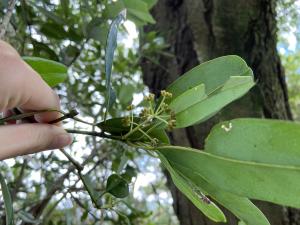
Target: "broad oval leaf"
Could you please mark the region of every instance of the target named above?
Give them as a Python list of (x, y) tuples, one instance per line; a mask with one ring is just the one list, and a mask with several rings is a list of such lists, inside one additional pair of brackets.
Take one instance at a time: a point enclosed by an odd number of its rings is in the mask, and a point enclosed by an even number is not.
[[(173, 169), (174, 170), (182, 174), (189, 179), (193, 183), (202, 191), (210, 196), (229, 210), (241, 220), (246, 221), (248, 225), (270, 225), (268, 221), (261, 211), (247, 198), (238, 196), (229, 192), (225, 191), (215, 186), (208, 182), (200, 175), (192, 172), (194, 169), (179, 166), (172, 161), (170, 155), (172, 155), (172, 151), (175, 150), (174, 153), (175, 155), (179, 156), (175, 146), (158, 147), (157, 149), (170, 163)], [(189, 163), (189, 159), (185, 157), (184, 152), (182, 152), (185, 148), (179, 146), (181, 152), (179, 153), (182, 161), (188, 161), (185, 163)], [(188, 150), (189, 148), (185, 149)]]
[(53, 87), (65, 81), (67, 77), (67, 67), (60, 63), (53, 61), (37, 57), (23, 57), (23, 60), (33, 68), (43, 79), (50, 87)]
[(207, 93), (210, 93), (219, 88), (232, 76), (252, 76), (252, 72), (244, 60), (238, 56), (234, 55), (229, 55), (220, 57), (214, 59), (203, 63), (195, 67), (189, 71), (184, 74), (168, 86), (167, 90), (173, 93), (173, 97), (175, 98), (190, 89), (201, 84), (204, 84)]
[(239, 160), (252, 161), (260, 163), (283, 165), (287, 165), (300, 166), (300, 124), (286, 121), (243, 118), (220, 123), (213, 128), (206, 140), (205, 151), (212, 154)]
[(296, 166), (278, 165), (272, 164), (260, 163), (250, 160), (243, 160), (243, 161), (230, 158), (213, 155), (205, 152), (183, 147), (160, 147), (159, 149), (172, 164), (186, 172), (190, 171), (188, 174), (184, 173), (189, 179), (193, 180), (200, 176), (204, 178), (209, 183), (221, 189), (232, 193), (236, 195), (243, 196), (248, 198), (261, 200), (298, 208), (300, 207), (300, 199), (295, 197), (300, 193), (300, 167)]
[(6, 224), (9, 225), (13, 225), (14, 223), (14, 216), (13, 205), (11, 195), (8, 187), (6, 183), (4, 178), (0, 172), (0, 182), (2, 194), (2, 196), (4, 200), (5, 211), (6, 217)]
[(127, 182), (124, 178), (117, 174), (113, 174), (108, 178), (106, 186), (106, 192), (110, 193), (111, 194), (117, 198), (124, 198), (128, 196), (129, 194), (129, 187)]
[[(191, 96), (189, 100), (187, 98), (185, 102), (189, 102), (194, 103), (185, 109), (181, 108), (182, 112), (176, 113), (176, 128), (180, 128), (192, 125), (203, 121), (207, 119), (212, 116), (224, 107), (233, 101), (241, 97), (251, 89), (254, 84), (252, 76), (233, 76), (219, 89), (207, 94), (206, 96), (201, 94), (199, 95), (191, 95), (191, 89), (174, 99), (174, 101), (179, 98), (186, 99), (182, 96)], [(179, 104), (184, 105), (184, 101), (179, 101), (178, 104)], [(196, 89), (198, 87), (194, 87), (192, 90)], [(170, 106), (171, 110), (172, 108), (171, 104)]]
[(169, 172), (174, 183), (179, 190), (206, 216), (212, 220), (216, 222), (226, 222), (226, 218), (222, 211), (220, 210), (218, 206), (213, 203), (214, 202), (207, 203), (202, 200), (200, 195), (194, 190), (193, 189), (191, 185), (191, 182), (189, 182), (182, 176), (174, 170), (166, 158), (161, 154), (159, 154), (159, 157), (161, 161), (164, 166)]
[(186, 91), (182, 94), (177, 97), (170, 102), (169, 106), (176, 114), (177, 115), (181, 112), (186, 110), (196, 104), (207, 98), (207, 96), (205, 92), (205, 85), (203, 84), (201, 84), (197, 86), (190, 89)]
[(167, 90), (173, 94), (173, 98), (170, 102), (170, 108), (176, 112), (176, 127), (179, 128), (186, 127), (203, 121), (212, 116), (225, 106), (247, 93), (254, 84), (252, 71), (240, 57), (236, 56), (223, 56), (199, 65), (182, 76), (169, 86)]

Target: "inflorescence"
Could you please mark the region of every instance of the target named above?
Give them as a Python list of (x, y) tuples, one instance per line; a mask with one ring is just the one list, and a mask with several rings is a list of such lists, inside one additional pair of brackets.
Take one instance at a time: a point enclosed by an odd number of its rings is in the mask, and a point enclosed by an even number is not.
[(130, 131), (123, 136), (124, 141), (137, 132), (141, 133), (141, 137), (139, 139), (146, 137), (149, 141), (150, 144), (153, 148), (159, 144), (159, 140), (150, 136), (149, 133), (158, 127), (162, 125), (170, 131), (176, 126), (175, 112), (170, 109), (168, 102), (172, 97), (172, 93), (162, 90), (160, 94), (161, 94), (161, 99), (158, 100), (157, 105), (155, 99), (155, 95), (151, 93), (143, 99), (148, 102), (148, 107), (144, 107), (139, 114), (139, 119), (135, 121), (133, 112), (135, 108), (133, 105), (130, 105), (125, 109), (130, 112), (130, 115), (123, 118), (122, 125), (126, 127), (130, 127)]

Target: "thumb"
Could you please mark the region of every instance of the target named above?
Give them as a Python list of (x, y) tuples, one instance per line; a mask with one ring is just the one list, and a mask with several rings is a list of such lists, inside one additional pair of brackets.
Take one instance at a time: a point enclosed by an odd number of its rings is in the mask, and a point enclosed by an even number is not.
[(25, 155), (27, 154), (34, 153), (45, 150), (56, 149), (64, 147), (71, 144), (72, 140), (71, 136), (62, 128), (54, 125), (44, 124), (20, 124), (16, 125), (12, 125), (0, 126), (0, 160), (1, 160), (21, 155)]

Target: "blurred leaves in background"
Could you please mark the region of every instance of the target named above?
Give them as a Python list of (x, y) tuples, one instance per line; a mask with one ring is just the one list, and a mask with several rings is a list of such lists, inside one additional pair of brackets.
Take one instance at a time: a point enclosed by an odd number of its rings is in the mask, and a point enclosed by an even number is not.
[[(134, 151), (122, 144), (93, 137), (76, 136), (75, 143), (66, 151), (85, 167), (81, 175), (85, 177), (85, 183), (94, 194), (96, 203), (103, 209), (95, 209), (73, 165), (58, 151), (41, 153), (9, 160), (0, 163), (0, 170), (5, 176), (14, 204), (15, 220), (24, 224), (42, 224), (48, 225), (71, 224), (95, 224), (102, 220), (103, 224), (177, 224), (171, 205), (172, 201), (168, 190), (165, 185), (165, 179), (160, 169), (159, 162), (147, 155), (142, 150)], [(108, 0), (100, 1), (89, 1), (69, 0), (53, 1), (49, 0), (27, 1), (22, 0), (17, 2), (6, 39), (16, 48), (22, 56), (39, 57), (56, 61), (61, 63), (68, 67), (68, 77), (63, 85), (56, 86), (56, 90), (59, 94), (62, 102), (63, 110), (67, 111), (75, 107), (86, 121), (93, 123), (102, 121), (105, 107), (104, 95), (106, 97), (105, 78), (105, 49), (108, 32), (111, 21), (121, 11), (126, 9), (129, 20), (122, 24), (119, 31), (118, 44), (115, 54), (112, 73), (112, 86), (116, 91), (116, 103), (112, 108), (108, 117), (115, 116), (122, 116), (127, 106), (132, 103), (138, 105), (147, 93), (140, 76), (139, 62), (142, 56), (137, 37), (131, 35), (142, 25), (155, 22), (149, 11), (156, 1), (150, 0), (137, 1), (127, 0), (112, 1)], [(64, 125), (72, 129), (85, 129), (85, 127), (75, 122), (69, 122)], [(0, 201), (0, 225), (5, 220), (4, 213), (4, 205)], [(0, 18), (4, 15), (7, 1), (3, 0), (0, 3)], [(154, 35), (148, 38), (153, 47), (161, 45), (153, 40), (158, 37)], [(152, 49), (147, 53), (149, 57), (160, 53)], [(34, 64), (34, 58), (27, 58), (28, 63)], [(46, 80), (48, 76), (56, 74), (44, 74)], [(37, 65), (36, 70), (42, 69)]]

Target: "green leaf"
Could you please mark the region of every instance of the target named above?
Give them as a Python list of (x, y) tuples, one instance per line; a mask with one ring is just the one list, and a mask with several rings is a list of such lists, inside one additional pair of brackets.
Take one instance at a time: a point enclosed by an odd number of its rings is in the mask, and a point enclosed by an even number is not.
[(129, 187), (127, 182), (124, 178), (119, 175), (115, 174), (113, 174), (108, 178), (106, 188), (106, 192), (110, 193), (111, 194), (117, 198), (124, 198), (128, 196), (129, 194)]
[(206, 93), (205, 92), (205, 85), (203, 84), (201, 84), (188, 90), (181, 95), (180, 95), (170, 102), (169, 107), (177, 114), (187, 109), (201, 101), (207, 97)]
[(243, 161), (253, 161), (258, 163), (293, 166), (300, 166), (300, 153), (299, 149), (300, 143), (300, 124), (286, 121), (274, 120), (250, 119), (237, 119), (226, 122), (223, 122), (215, 126), (207, 138), (205, 146), (205, 151), (215, 155)]
[[(176, 114), (176, 128), (180, 128), (189, 126), (206, 120), (222, 109), (222, 108), (245, 94), (252, 88), (254, 84), (252, 76), (231, 76), (228, 81), (224, 83), (224, 86), (220, 87), (220, 89), (207, 94), (206, 96), (201, 92), (196, 95), (197, 90), (195, 90), (198, 86), (195, 87), (191, 90), (189, 90), (173, 100), (175, 101), (179, 98), (181, 99), (176, 103), (182, 107), (187, 106), (191, 104), (189, 107), (180, 109), (183, 110)], [(173, 108), (170, 106), (171, 110)]]
[[(115, 118), (109, 119), (105, 121), (101, 122), (98, 124), (97, 125), (103, 132), (107, 132), (114, 135), (125, 135), (130, 130), (130, 126), (124, 126), (123, 122), (121, 121), (125, 118), (122, 117), (120, 118)], [(133, 120), (136, 124), (137, 123), (140, 121), (140, 118), (136, 117), (134, 117)]]
[(165, 130), (166, 129), (162, 129), (158, 128), (157, 129), (153, 129), (148, 133), (150, 137), (151, 136), (153, 138), (157, 138), (160, 142), (166, 144), (170, 144), (170, 141), (168, 136)]
[[(102, 131), (110, 134), (116, 136), (123, 136), (130, 131), (130, 126), (124, 126), (124, 123), (121, 121), (125, 118), (122, 117), (120, 118), (114, 118), (98, 123), (97, 125), (101, 130)], [(156, 138), (163, 143), (169, 143), (169, 139), (167, 134), (162, 126), (160, 121), (156, 121), (151, 124), (150, 125), (143, 128), (143, 131), (147, 132), (149, 136), (153, 137), (151, 138)], [(147, 139), (142, 132), (138, 131), (135, 132), (135, 133), (131, 135), (129, 139), (135, 141), (133, 140), (138, 140), (142, 141)], [(133, 121), (138, 124), (142, 120), (138, 117), (133, 117)], [(134, 124), (133, 128), (136, 126)]]
[(173, 97), (175, 98), (180, 95), (184, 92), (192, 88), (201, 84), (204, 84), (207, 93), (210, 93), (219, 88), (232, 76), (248, 76), (253, 74), (251, 70), (243, 59), (238, 56), (234, 55), (229, 55), (220, 57), (214, 59), (203, 63), (195, 67), (177, 79), (172, 84), (168, 86), (167, 90), (173, 93)]
[(254, 84), (251, 70), (241, 58), (237, 56), (224, 56), (204, 63), (196, 67), (185, 74), (168, 87), (167, 90), (173, 94), (173, 98), (170, 102), (170, 108), (176, 112), (176, 128), (186, 127), (203, 121), (212, 116), (224, 107), (233, 101), (239, 98), (249, 91)]
[(192, 182), (188, 182), (185, 178), (175, 171), (169, 163), (167, 159), (161, 154), (159, 154), (159, 157), (161, 161), (164, 166), (169, 172), (175, 185), (198, 209), (204, 213), (207, 217), (216, 222), (226, 222), (226, 218), (222, 211), (213, 202), (207, 203), (202, 200), (200, 195), (196, 192), (196, 188), (192, 186)]
[(82, 175), (84, 174), (79, 173), (80, 178), (84, 185), (84, 186), (88, 192), (90, 196), (92, 201), (95, 205), (96, 206), (98, 206), (98, 199), (101, 195), (96, 191), (95, 186), (90, 177), (88, 174)]
[(243, 221), (239, 221), (238, 225), (248, 225)]
[(13, 205), (11, 195), (8, 187), (6, 183), (4, 178), (0, 172), (0, 182), (2, 193), (2, 197), (3, 195), (5, 209), (6, 219), (6, 224), (9, 225), (13, 225), (14, 223), (14, 218)]
[(130, 15), (130, 14), (145, 22), (151, 23), (155, 23), (155, 21), (152, 16), (149, 12), (148, 4), (142, 1), (130, 0), (123, 0), (125, 7), (128, 11), (129, 17)]
[[(260, 210), (247, 198), (239, 196), (223, 190), (210, 183), (199, 173), (198, 168), (202, 166), (201, 161), (199, 161), (197, 157), (193, 156), (193, 162), (188, 154), (190, 151), (198, 153), (202, 156), (202, 155), (206, 153), (202, 153), (198, 150), (195, 150), (188, 148), (174, 146), (158, 147), (157, 150), (169, 161), (174, 170), (180, 173), (186, 177), (193, 183), (203, 192), (210, 196), (229, 210), (240, 219), (247, 222), (248, 225), (269, 225), (268, 221)], [(198, 164), (195, 166), (194, 160)], [(187, 164), (191, 164), (191, 166), (185, 166)], [(211, 168), (215, 165), (210, 164)], [(180, 157), (180, 160), (175, 160)], [(182, 161), (179, 163), (176, 161)]]
[(64, 13), (64, 17), (67, 18), (69, 15), (69, 11), (71, 11), (69, 5), (70, 1), (69, 3), (69, 0), (61, 0), (61, 5)]
[(123, 106), (127, 106), (131, 103), (133, 99), (133, 95), (136, 90), (134, 85), (130, 84), (126, 84), (121, 86), (118, 91), (118, 98), (120, 102)]
[(20, 211), (18, 214), (18, 215), (22, 221), (23, 221), (30, 224), (37, 224), (41, 223), (41, 221), (36, 219), (35, 219), (33, 215), (29, 213), (24, 211)]
[(35, 5), (36, 8), (48, 18), (52, 20), (56, 23), (61, 25), (65, 25), (66, 23), (66, 21), (65, 20), (54, 13), (42, 7)]
[(99, 17), (95, 17), (87, 24), (86, 29), (86, 36), (87, 38), (91, 38), (104, 44), (105, 44), (109, 30), (107, 24), (103, 19)]
[(38, 42), (34, 40), (32, 40), (33, 48), (33, 55), (37, 57), (46, 58), (52, 60), (57, 61), (59, 60), (57, 55), (53, 49), (52, 49), (47, 45), (41, 42)]
[(148, 5), (148, 9), (154, 8), (153, 7), (157, 2), (159, 0), (141, 0), (144, 2)]
[(125, 172), (121, 174), (122, 178), (124, 178), (127, 182), (131, 182), (132, 178), (137, 176), (137, 174), (136, 169), (128, 165), (127, 165), (125, 169)]
[(143, 1), (129, 0), (120, 0), (118, 1), (108, 5), (107, 8), (106, 13), (108, 18), (114, 17), (123, 10), (126, 9), (128, 14), (128, 19), (133, 21), (134, 22), (138, 25), (144, 25), (148, 23), (155, 23), (155, 21), (151, 14), (150, 14), (149, 10), (156, 2), (153, 0), (148, 0), (147, 2)]
[(64, 48), (61, 52), (62, 58), (63, 58), (63, 62), (64, 64), (69, 66), (70, 65), (71, 65), (74, 60), (80, 55), (80, 49), (79, 49), (75, 46), (72, 45), (68, 45), (68, 46)]
[(160, 147), (159, 149), (171, 163), (181, 170), (190, 171), (188, 174), (183, 172), (183, 174), (193, 181), (199, 176), (203, 177), (206, 181), (220, 189), (230, 192), (236, 195), (243, 196), (252, 199), (267, 201), (283, 205), (300, 208), (300, 199), (294, 196), (297, 196), (300, 190), (300, 167), (291, 165), (279, 165), (275, 164), (259, 163), (254, 160), (238, 160), (230, 158), (213, 155), (205, 152), (189, 148), (177, 147)]
[(67, 39), (68, 37), (67, 32), (64, 30), (63, 25), (57, 24), (58, 23), (49, 22), (47, 23), (45, 23), (40, 26), (40, 32), (47, 36), (49, 39), (49, 37), (52, 38), (59, 40)]
[(106, 120), (107, 111), (110, 109), (113, 102), (113, 98), (111, 97), (115, 96), (114, 92), (111, 86), (111, 77), (114, 54), (114, 53), (117, 46), (117, 42), (118, 28), (121, 22), (125, 20), (125, 18), (126, 12), (122, 11), (115, 19), (111, 24), (107, 39), (106, 51), (105, 58), (105, 69), (106, 83), (107, 97), (106, 102), (107, 100), (106, 107), (106, 113), (104, 117), (105, 119), (103, 120)]
[(60, 83), (64, 82), (67, 77), (67, 67), (60, 63), (53, 61), (41, 58), (35, 57), (23, 57), (23, 60), (28, 64), (39, 74), (40, 74), (43, 79), (49, 86), (53, 87), (59, 84)]

